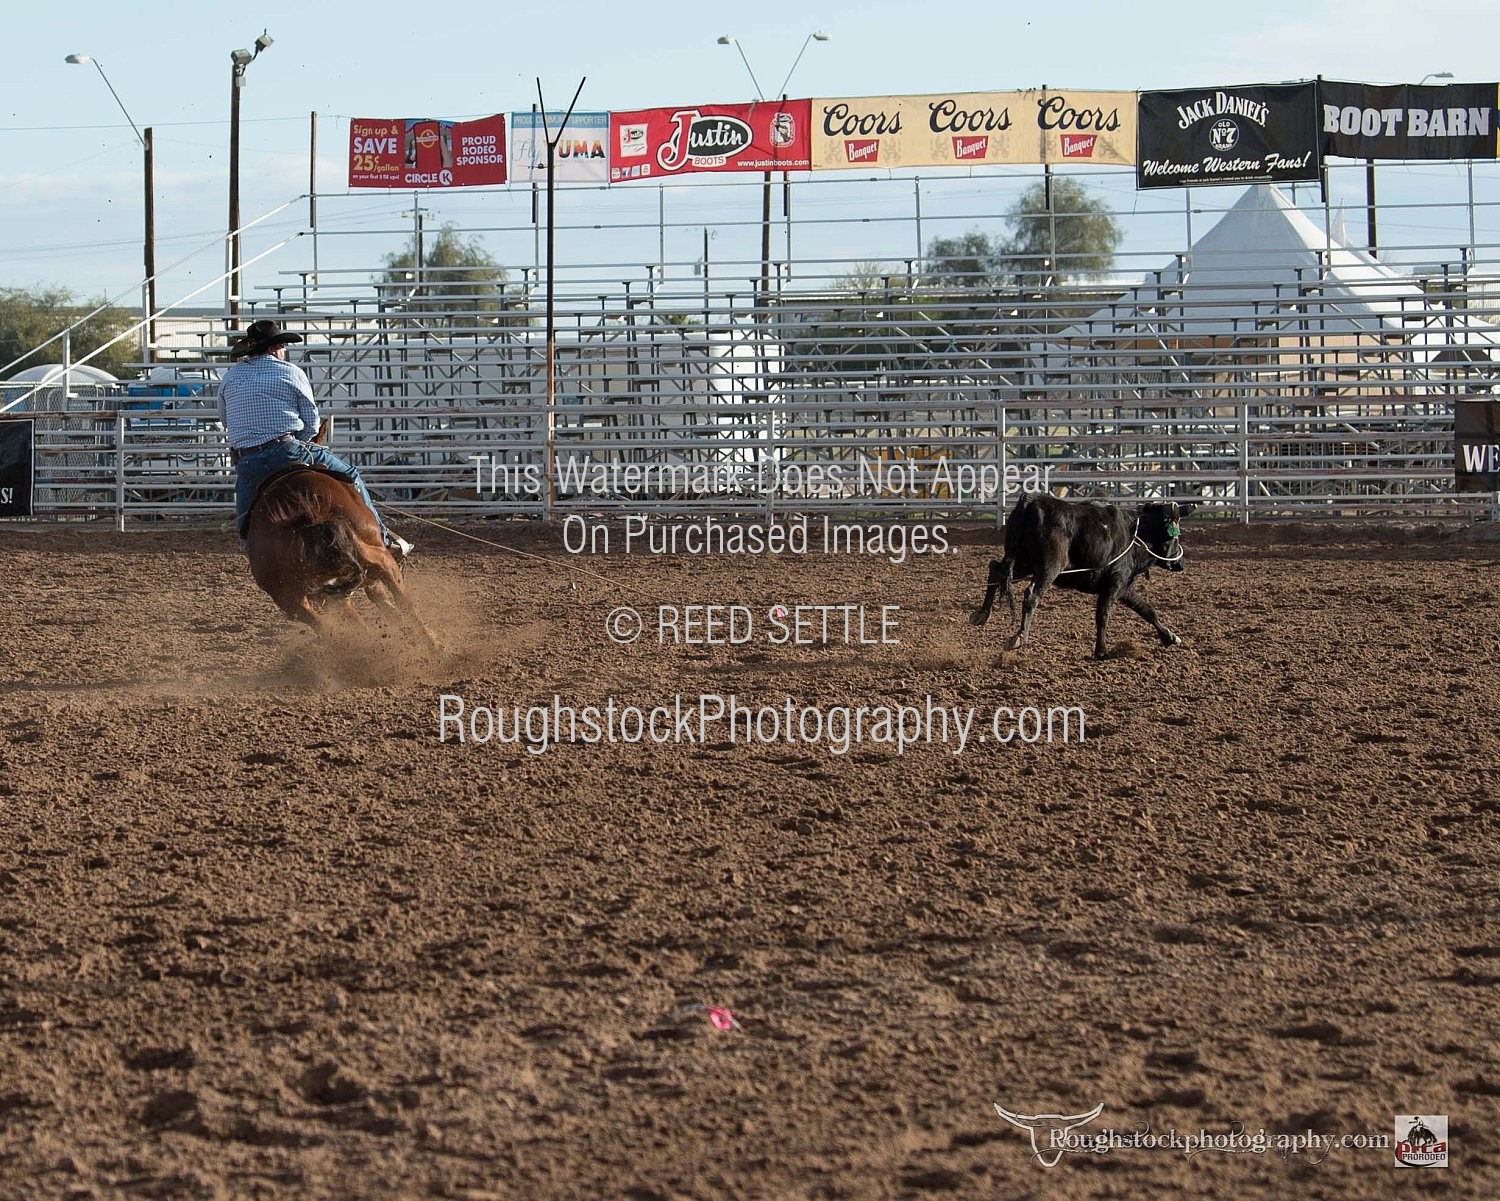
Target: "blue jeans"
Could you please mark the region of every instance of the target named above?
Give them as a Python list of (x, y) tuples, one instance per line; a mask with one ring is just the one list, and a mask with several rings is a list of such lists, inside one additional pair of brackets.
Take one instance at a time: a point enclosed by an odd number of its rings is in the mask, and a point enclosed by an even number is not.
[(327, 469), (347, 478), (357, 490), (379, 525), (385, 545), (391, 545), (391, 537), (376, 509), (364, 483), (356, 469), (320, 445), (303, 442), (294, 438), (281, 440), (261, 450), (245, 453), (238, 462), (236, 485), (236, 526), (242, 539), (246, 533), (246, 524), (250, 507), (262, 483), (272, 475), (286, 467), (299, 464)]

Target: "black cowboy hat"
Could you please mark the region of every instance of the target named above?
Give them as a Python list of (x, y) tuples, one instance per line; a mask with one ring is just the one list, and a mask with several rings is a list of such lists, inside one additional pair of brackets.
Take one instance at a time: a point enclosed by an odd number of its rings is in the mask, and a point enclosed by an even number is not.
[(253, 322), (243, 334), (236, 338), (230, 349), (230, 359), (235, 360), (262, 354), (279, 345), (304, 342), (300, 334), (283, 331), (275, 320), (262, 319)]

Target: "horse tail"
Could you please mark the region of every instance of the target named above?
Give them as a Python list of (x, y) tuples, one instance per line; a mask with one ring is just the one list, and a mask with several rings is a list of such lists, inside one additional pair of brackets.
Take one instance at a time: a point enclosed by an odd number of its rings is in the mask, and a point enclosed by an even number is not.
[(318, 591), (327, 594), (345, 595), (354, 591), (363, 583), (365, 573), (346, 522), (337, 518), (304, 525), (296, 542), (310, 577), (319, 580)]

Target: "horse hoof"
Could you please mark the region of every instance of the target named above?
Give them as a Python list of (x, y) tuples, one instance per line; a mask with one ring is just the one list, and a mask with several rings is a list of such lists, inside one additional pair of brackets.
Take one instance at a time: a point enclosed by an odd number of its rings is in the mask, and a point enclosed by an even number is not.
[(1182, 645), (1182, 640), (1179, 636), (1169, 630), (1162, 638), (1162, 646), (1175, 646)]
[(973, 612), (970, 617), (971, 625), (980, 626), (987, 624), (990, 616), (990, 611), (986, 609), (980, 609)]
[(1006, 645), (1006, 649), (1012, 651), (1019, 650), (1023, 644), (1018, 634), (1009, 639)]

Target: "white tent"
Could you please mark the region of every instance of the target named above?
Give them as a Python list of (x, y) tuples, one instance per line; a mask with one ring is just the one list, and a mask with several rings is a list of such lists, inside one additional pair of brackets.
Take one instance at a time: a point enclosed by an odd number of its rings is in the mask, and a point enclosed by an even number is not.
[(1404, 374), (1434, 368), (1440, 376), (1490, 374), (1485, 364), (1500, 360), (1500, 328), (1433, 302), (1415, 280), (1342, 241), (1299, 209), (1274, 185), (1251, 186), (1191, 248), (1127, 289), (1119, 298), (1058, 333), (1039, 349), (1043, 375), (1069, 368), (1078, 348), (1177, 354), (1253, 347), (1299, 348), (1304, 361), (1322, 360), (1347, 372), (1352, 366), (1392, 368), (1398, 359)]
[(9, 384), (42, 384), (53, 385), (62, 383), (66, 374), (76, 384), (112, 384), (118, 382), (117, 377), (105, 370), (86, 364), (65, 368), (63, 364), (50, 364), (31, 367), (16, 373), (5, 381)]

